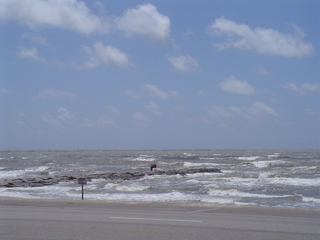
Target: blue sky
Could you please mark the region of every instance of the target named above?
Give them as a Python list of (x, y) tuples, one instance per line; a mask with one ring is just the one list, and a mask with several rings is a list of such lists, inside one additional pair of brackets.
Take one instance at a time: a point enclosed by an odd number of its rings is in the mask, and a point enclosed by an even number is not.
[(135, 1), (23, 0), (0, 0), (0, 80), (0, 150), (51, 149), (162, 149), (275, 148), (320, 148), (320, 60), (319, 56), (320, 38), (320, 0), (265, 1), (243, 0)]

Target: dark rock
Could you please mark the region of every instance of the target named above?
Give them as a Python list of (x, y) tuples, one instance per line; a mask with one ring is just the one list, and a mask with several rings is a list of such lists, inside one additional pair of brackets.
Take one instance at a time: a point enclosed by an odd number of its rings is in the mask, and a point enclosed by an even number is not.
[[(87, 181), (91, 181), (93, 179), (102, 179), (123, 180), (136, 180), (142, 178), (147, 175), (147, 176), (160, 175), (179, 175), (179, 174), (183, 176), (187, 174), (204, 173), (221, 173), (220, 169), (210, 168), (200, 168), (198, 169), (188, 169), (172, 170), (160, 171), (138, 172), (112, 173), (98, 174), (90, 174), (86, 176)], [(9, 187), (7, 188), (16, 187), (34, 187), (52, 185), (57, 184), (60, 182), (67, 182), (71, 181), (76, 182), (79, 176), (53, 176), (55, 177), (40, 178), (42, 177), (25, 179), (20, 178), (8, 180), (0, 180), (0, 187)]]

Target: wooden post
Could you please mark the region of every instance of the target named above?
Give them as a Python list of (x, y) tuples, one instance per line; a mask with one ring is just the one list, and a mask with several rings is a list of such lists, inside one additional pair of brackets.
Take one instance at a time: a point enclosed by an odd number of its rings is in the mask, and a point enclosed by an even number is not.
[(80, 184), (82, 185), (82, 201), (84, 198), (84, 184)]
[(81, 184), (82, 186), (82, 201), (84, 198), (84, 184), (87, 184), (87, 182), (86, 178), (79, 178), (78, 180), (78, 184)]

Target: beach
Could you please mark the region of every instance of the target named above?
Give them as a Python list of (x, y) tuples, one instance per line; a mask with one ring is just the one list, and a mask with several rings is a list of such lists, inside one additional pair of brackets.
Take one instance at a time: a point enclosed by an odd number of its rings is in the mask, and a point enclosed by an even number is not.
[(77, 239), (128, 239), (132, 240), (139, 239), (175, 239), (179, 240), (186, 239), (213, 239), (217, 240), (221, 239), (286, 239), (290, 240), (313, 239), (319, 239), (320, 231), (320, 210), (316, 209), (287, 208), (279, 207), (241, 206), (181, 204), (175, 203), (132, 202), (77, 200), (28, 199), (0, 198), (0, 240), (10, 240)]
[[(86, 200), (175, 203), (252, 206), (304, 208), (320, 209), (320, 194), (318, 190), (320, 183), (320, 150), (216, 150), (117, 150), (21, 151), (0, 151), (0, 194), (0, 198), (50, 199), (81, 200), (81, 187), (78, 183), (78, 178), (88, 178), (84, 190)], [(158, 167), (151, 173), (158, 173), (151, 175), (150, 165), (155, 163)], [(208, 169), (219, 169), (219, 172), (207, 172)], [(189, 171), (192, 169), (206, 169), (200, 172)]]
[[(165, 239), (184, 240), (258, 240), (307, 240), (320, 239), (320, 198), (318, 189), (320, 178), (319, 160), (320, 156), (319, 150), (143, 150), (89, 151), (0, 151), (0, 219), (0, 240), (58, 240), (100, 239), (161, 240)], [(84, 200), (82, 200), (82, 186), (78, 182), (79, 178), (86, 178), (88, 183), (84, 185)], [(157, 168), (150, 172), (150, 165), (157, 163)], [(211, 169), (219, 169), (219, 171), (207, 172)], [(198, 173), (191, 169), (202, 169)]]

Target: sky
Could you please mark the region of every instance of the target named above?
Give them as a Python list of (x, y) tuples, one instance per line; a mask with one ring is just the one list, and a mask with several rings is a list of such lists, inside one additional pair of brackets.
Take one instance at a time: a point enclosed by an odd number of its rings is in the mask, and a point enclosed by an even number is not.
[(147, 1), (125, 0), (118, 1), (60, 0), (0, 0), (0, 150), (109, 149), (320, 149), (320, 0), (281, 0), (277, 1), (237, 0), (153, 0)]

